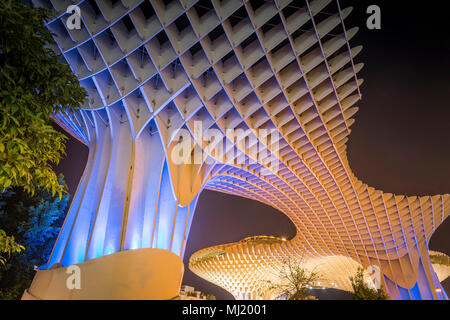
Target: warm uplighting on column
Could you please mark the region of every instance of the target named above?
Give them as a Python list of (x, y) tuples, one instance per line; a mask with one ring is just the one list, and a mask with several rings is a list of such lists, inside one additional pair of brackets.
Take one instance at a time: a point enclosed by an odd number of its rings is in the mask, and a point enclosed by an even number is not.
[(437, 288), (436, 291), (438, 295), (438, 299), (441, 300), (442, 298), (442, 293), (441, 295), (442, 289), (441, 288)]

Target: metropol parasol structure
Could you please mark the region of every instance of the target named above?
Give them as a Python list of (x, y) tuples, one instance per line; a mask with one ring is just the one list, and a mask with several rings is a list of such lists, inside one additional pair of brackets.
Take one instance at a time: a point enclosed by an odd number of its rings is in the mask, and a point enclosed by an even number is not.
[[(23, 298), (36, 299), (169, 299), (178, 295), (184, 269), (182, 261), (199, 193), (205, 188), (257, 200), (277, 209), (289, 217), (297, 229), (296, 236), (289, 240), (259, 237), (198, 252), (191, 258), (190, 268), (199, 275), (222, 286), (240, 298), (264, 298), (257, 282), (266, 279), (268, 270), (287, 257), (304, 257), (308, 263), (316, 263), (331, 277), (326, 286), (348, 288), (347, 272), (359, 266), (375, 266), (381, 271), (381, 281), (391, 299), (448, 299), (431, 265), (428, 250), (429, 237), (450, 213), (450, 195), (440, 195), (419, 197), (388, 194), (370, 187), (354, 176), (347, 159), (346, 146), (361, 95), (358, 73), (364, 65), (353, 61), (362, 48), (349, 45), (358, 28), (346, 29), (344, 21), (353, 9), (342, 8), (336, 0), (285, 0), (263, 1), (213, 0), (34, 0), (35, 5), (53, 10), (54, 18), (47, 24), (58, 42), (54, 49), (61, 53), (88, 93), (88, 99), (80, 111), (70, 115), (59, 114), (54, 117), (66, 130), (90, 148), (87, 164), (61, 231), (47, 264), (41, 267)], [(79, 10), (79, 26), (72, 28), (77, 19), (67, 7), (75, 4)], [(78, 269), (80, 278), (68, 286), (67, 275), (76, 275)]]

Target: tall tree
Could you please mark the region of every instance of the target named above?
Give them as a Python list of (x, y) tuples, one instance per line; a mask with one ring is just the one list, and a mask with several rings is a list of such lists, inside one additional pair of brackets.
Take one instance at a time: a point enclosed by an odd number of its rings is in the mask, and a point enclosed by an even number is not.
[(79, 85), (79, 81), (62, 58), (50, 48), (56, 45), (51, 33), (44, 25), (50, 18), (50, 12), (19, 0), (1, 0), (0, 5), (0, 168), (0, 192), (9, 186), (19, 186), (33, 194), (37, 188), (44, 188), (62, 196), (63, 186), (59, 184), (57, 176), (53, 170), (52, 165), (57, 164), (65, 151), (65, 136), (51, 127), (51, 115), (62, 111), (70, 113), (81, 106), (86, 98), (86, 91)]
[[(9, 187), (7, 191), (0, 194), (0, 224), (5, 229), (8, 234), (14, 234), (17, 242), (23, 244), (26, 249), (19, 254), (13, 255), (0, 270), (0, 299), (16, 299), (20, 298), (24, 290), (29, 287), (33, 278), (35, 266), (40, 266), (46, 263), (53, 247), (67, 211), (67, 205), (69, 201), (69, 196), (65, 191), (62, 197), (52, 195), (49, 191), (42, 188), (36, 190), (34, 197), (19, 187)], [(66, 188), (64, 181), (61, 176), (58, 182)]]
[(275, 275), (276, 280), (267, 282), (269, 290), (276, 293), (280, 296), (284, 297), (290, 300), (303, 300), (312, 299), (309, 295), (309, 288), (315, 285), (319, 281), (321, 280), (321, 275), (313, 269), (313, 270), (306, 268), (303, 257), (296, 259), (289, 257), (282, 261), (281, 265), (276, 272)]
[(375, 289), (368, 286), (364, 279), (364, 270), (362, 267), (358, 267), (356, 275), (354, 277), (350, 277), (352, 288), (351, 296), (353, 300), (385, 300), (389, 298), (381, 287), (380, 291)]

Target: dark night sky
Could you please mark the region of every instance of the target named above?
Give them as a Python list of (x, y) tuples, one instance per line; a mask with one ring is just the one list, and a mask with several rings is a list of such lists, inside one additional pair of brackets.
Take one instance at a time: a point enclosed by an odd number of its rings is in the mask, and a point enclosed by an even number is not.
[[(426, 11), (425, 7), (417, 5), (414, 1), (341, 0), (341, 7), (353, 6), (354, 10), (346, 22), (347, 29), (356, 26), (360, 27), (359, 33), (351, 42), (352, 46), (363, 45), (364, 49), (356, 59), (356, 63), (365, 62), (365, 67), (358, 75), (366, 80), (362, 87), (363, 100), (358, 105), (361, 109), (356, 115), (348, 147), (349, 159), (352, 169), (358, 177), (369, 185), (387, 192), (411, 195), (429, 195), (450, 192), (450, 132), (449, 128), (450, 110), (449, 106), (450, 80), (450, 42), (447, 12), (443, 10)], [(205, 190), (200, 197), (186, 250), (185, 263), (193, 252), (205, 247), (239, 240), (247, 236), (265, 234), (292, 237), (296, 231), (289, 219), (274, 209), (254, 201)], [(87, 148), (72, 138), (68, 144), (66, 158), (61, 163), (57, 170), (64, 173), (72, 195), (82, 173), (87, 155)], [(197, 277), (186, 268), (184, 282), (219, 298), (232, 298), (225, 291)], [(450, 254), (450, 218), (432, 236), (430, 248)], [(380, 5), (382, 12), (382, 29), (373, 31), (366, 28), (366, 8), (372, 4)], [(447, 278), (446, 286), (449, 293), (449, 282)]]

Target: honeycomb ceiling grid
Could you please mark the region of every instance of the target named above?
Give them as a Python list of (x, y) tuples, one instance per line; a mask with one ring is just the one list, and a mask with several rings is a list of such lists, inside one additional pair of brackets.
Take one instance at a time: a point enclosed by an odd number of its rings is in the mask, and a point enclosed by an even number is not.
[[(116, 77), (110, 77), (114, 80)], [(92, 2), (93, 1), (89, 2), (92, 3)], [(100, 33), (99, 30), (98, 33)], [(105, 10), (101, 11), (102, 12)], [(130, 4), (129, 2), (128, 4)], [(122, 59), (121, 61), (123, 61)], [(75, 67), (74, 69), (76, 69)], [(116, 82), (118, 82), (117, 80)], [(118, 19), (118, 21), (119, 21), (119, 20)], [(114, 31), (114, 30), (113, 29), (113, 31)], [(95, 48), (95, 45), (94, 46)]]
[[(113, 76), (112, 78), (114, 79), (117, 78)], [(117, 80), (116, 83), (118, 82)], [(158, 67), (160, 67), (159, 65)], [(113, 29), (113, 31), (114, 31), (114, 30)], [(123, 61), (123, 60), (122, 59), (122, 61)]]
[[(298, 210), (293, 210), (287, 205), (290, 201), (294, 206), (296, 202), (292, 202), (289, 198), (284, 201), (279, 200), (284, 198), (281, 196), (277, 197), (278, 205), (268, 204), (274, 207), (289, 215), (296, 225), (300, 232), (297, 233), (297, 237), (299, 237), (303, 246), (306, 250), (305, 252), (312, 253), (318, 255), (324, 255), (332, 254), (331, 250), (327, 252), (323, 250), (328, 247), (320, 244), (326, 244), (318, 231), (312, 234), (310, 229), (304, 225), (305, 221), (299, 219), (299, 214)], [(247, 186), (250, 184), (241, 180), (237, 180), (241, 182), (240, 184), (227, 184), (232, 194), (235, 188), (238, 187), (245, 190), (242, 194), (246, 197), (255, 193), (255, 190), (250, 190)], [(264, 192), (265, 196), (269, 196), (271, 194), (264, 190), (258, 185), (254, 185), (262, 192)], [(317, 243), (317, 238), (322, 238), (322, 243)], [(310, 227), (314, 229), (314, 224), (310, 223)], [(304, 215), (306, 220), (308, 219), (308, 215)], [(220, 185), (224, 185), (223, 181)], [(305, 247), (306, 244), (308, 248)]]
[[(294, 215), (295, 217), (295, 214)], [(294, 218), (294, 220), (295, 220), (295, 219)]]
[(114, 76), (113, 79), (115, 78)]
[[(290, 208), (288, 209), (292, 212), (292, 216), (288, 211), (284, 210), (288, 216), (290, 216), (292, 221), (298, 226), (299, 230), (299, 234), (302, 233), (306, 236), (306, 235), (311, 234), (311, 230), (315, 230), (314, 235), (317, 235), (318, 231), (318, 230), (314, 228), (314, 224), (308, 224), (315, 229), (310, 229), (306, 226), (306, 230), (300, 226), (306, 220), (308, 220), (308, 216), (304, 214), (300, 215), (301, 211), (300, 212), (294, 208), (293, 207), (293, 212), (291, 208)], [(321, 246), (325, 248), (328, 246), (322, 237)], [(317, 246), (317, 239), (319, 239), (319, 237), (314, 237), (313, 235), (312, 240), (310, 238), (310, 242), (312, 241), (316, 243)], [(282, 201), (282, 204), (288, 204), (290, 200), (288, 198), (287, 201)], [(316, 251), (321, 249), (318, 249), (316, 246)]]
[[(299, 213), (298, 212), (298, 211), (293, 213), (295, 214), (292, 216), (288, 214), (289, 213), (285, 210), (281, 210), (283, 211), (289, 215), (294, 222), (294, 224), (295, 222), (297, 226), (299, 224), (297, 223), (296, 223), (298, 219), (298, 217), (297, 217)], [(284, 202), (281, 203), (284, 204), (288, 203), (288, 201), (284, 201)], [(300, 225), (300, 230), (304, 229), (303, 228), (302, 229)], [(308, 231), (310, 230), (308, 229), (307, 229)]]
[[(92, 4), (92, 1), (91, 2)], [(113, 76), (113, 78), (114, 78), (114, 77)]]
[[(183, 74), (179, 75), (175, 74), (175, 76), (180, 78), (179, 83), (172, 83), (170, 80), (170, 71), (175, 70), (180, 63), (185, 66), (184, 70), (187, 70), (186, 65), (186, 59), (183, 59), (188, 55), (184, 55), (189, 48), (180, 47), (175, 41), (171, 40), (178, 35), (174, 32), (174, 21), (183, 15), (191, 22), (193, 15), (193, 10), (197, 10), (194, 6), (194, 2), (188, 3), (182, 3), (186, 8), (180, 7), (180, 2), (173, 1), (168, 4), (168, 6), (161, 6), (162, 2), (154, 1), (151, 4), (156, 7), (156, 14), (154, 14), (153, 19), (147, 19), (146, 22), (149, 22), (150, 30), (146, 33), (142, 31), (142, 26), (135, 22), (139, 20), (139, 13), (142, 13), (141, 6), (146, 1), (126, 1), (122, 2), (118, 1), (114, 1), (114, 3), (106, 1), (101, 2), (89, 1), (81, 1), (79, 5), (83, 8), (89, 8), (94, 2), (99, 7), (101, 16), (97, 15), (93, 17), (86, 17), (84, 25), (92, 27), (91, 30), (87, 29), (89, 34), (83, 33), (76, 34), (76, 32), (65, 29), (66, 37), (62, 36), (58, 36), (59, 41), (58, 43), (67, 60), (68, 60), (73, 69), (77, 70), (78, 75), (82, 74), (83, 70), (90, 70), (90, 73), (80, 77), (84, 82), (83, 84), (87, 89), (91, 89), (90, 95), (96, 97), (91, 104), (90, 108), (99, 108), (103, 107), (107, 104), (112, 104), (122, 99), (126, 99), (128, 95), (138, 88), (145, 92), (146, 91), (141, 88), (152, 80), (159, 81), (166, 87), (166, 98), (162, 97), (159, 102), (154, 104), (148, 103), (149, 109), (154, 109), (153, 116), (163, 108), (163, 104), (173, 100), (174, 96), (182, 91), (189, 85), (189, 80), (194, 83), (193, 78), (186, 79)], [(263, 77), (250, 79), (250, 71), (248, 71), (258, 63), (246, 65), (240, 62), (244, 57), (236, 52), (235, 47), (232, 47), (235, 60), (244, 67), (243, 77), (238, 79), (241, 81), (247, 81), (247, 84), (254, 90), (246, 96), (231, 96), (230, 91), (230, 86), (227, 87), (226, 81), (231, 82), (234, 86), (234, 81), (238, 78), (225, 78), (220, 76), (221, 74), (217, 72), (219, 69), (219, 55), (212, 54), (212, 50), (208, 50), (208, 41), (204, 38), (209, 34), (207, 29), (203, 28), (207, 23), (204, 24), (205, 21), (211, 20), (210, 16), (217, 13), (220, 17), (219, 22), (224, 22), (233, 13), (240, 8), (245, 7), (250, 18), (246, 17), (245, 19), (249, 20), (251, 28), (251, 33), (256, 35), (256, 39), (260, 48), (263, 47), (265, 55), (263, 63), (273, 59), (269, 56), (267, 56), (267, 52), (265, 44), (269, 44), (268, 48), (270, 48), (271, 40), (273, 38), (264, 38), (264, 32), (261, 31), (265, 24), (261, 17), (266, 16), (260, 13), (262, 12), (266, 12), (275, 8), (274, 14), (281, 18), (284, 31), (293, 29), (287, 29), (293, 25), (288, 23), (289, 18), (285, 19), (283, 14), (278, 15), (277, 12), (292, 5), (292, 3), (285, 2), (281, 3), (279, 2), (272, 4), (265, 4), (263, 8), (259, 8), (255, 11), (252, 11), (252, 4), (248, 2), (244, 3), (244, 7), (242, 4), (232, 4), (232, 0), (224, 3), (224, 7), (220, 7), (221, 4), (216, 2), (210, 3), (215, 12), (209, 13), (213, 10), (209, 10), (208, 14), (209, 14), (208, 18), (201, 23), (197, 21), (197, 25), (191, 24), (187, 33), (183, 34), (183, 36), (188, 36), (193, 34), (189, 31), (198, 32), (199, 38), (197, 42), (191, 39), (193, 45), (200, 43), (202, 54), (208, 53), (207, 59), (213, 59), (211, 64), (209, 63), (203, 67), (213, 68), (219, 76), (215, 78), (222, 86), (221, 92), (232, 97), (236, 102), (236, 106), (241, 101), (253, 94), (256, 99), (261, 99), (264, 103), (264, 98), (267, 98), (267, 95), (263, 95), (259, 88), (265, 89), (264, 83), (269, 82)], [(353, 72), (346, 71), (347, 69), (342, 70), (338, 69), (333, 70), (331, 67), (337, 65), (339, 66), (346, 60), (342, 58), (342, 54), (333, 58), (333, 63), (328, 64), (327, 54), (324, 52), (326, 45), (319, 41), (320, 49), (318, 53), (322, 54), (327, 68), (327, 72), (326, 78), (329, 79), (332, 86), (337, 104), (346, 106), (341, 110), (345, 113), (356, 100), (353, 96), (349, 101), (346, 95), (344, 98), (348, 100), (342, 101), (338, 95), (344, 91), (347, 95), (348, 90), (354, 91), (356, 88), (359, 94), (359, 83), (356, 76), (359, 67), (353, 64), (353, 60), (349, 57), (347, 62), (351, 62), (352, 66)], [(345, 119), (344, 123), (335, 120), (332, 125), (334, 127), (327, 128), (327, 125), (330, 124), (330, 118), (325, 117), (326, 113), (329, 109), (322, 113), (323, 109), (321, 110), (315, 103), (316, 99), (312, 99), (317, 114), (314, 118), (320, 118), (329, 136), (333, 138), (335, 143), (338, 144), (339, 153), (346, 154), (341, 150), (345, 150), (345, 143), (339, 143), (345, 140), (349, 132), (346, 132), (346, 134), (342, 135), (343, 123), (347, 129), (352, 124), (345, 122), (349, 119)], [(137, 47), (142, 48), (143, 58), (152, 60), (144, 65), (150, 65), (146, 70), (147, 79), (143, 80), (141, 84), (137, 84), (130, 80), (124, 80), (124, 78), (130, 78), (130, 70), (133, 74), (138, 72), (134, 69), (138, 69), (132, 55), (138, 52)], [(316, 125), (313, 120), (312, 126), (308, 128), (307, 125), (312, 122), (303, 123), (303, 122), (299, 121), (300, 126), (305, 129), (304, 131), (312, 143), (313, 147), (316, 148), (317, 154), (320, 158), (323, 151), (318, 148), (323, 144), (317, 144), (316, 141), (317, 137), (310, 135), (315, 132), (312, 128)], [(139, 37), (133, 36), (128, 37), (132, 40), (127, 41), (124, 31), (127, 26), (122, 20), (126, 20), (125, 16), (128, 17), (131, 22), (135, 27), (134, 31), (140, 29), (141, 33), (144, 34), (144, 40), (140, 42), (138, 40)], [(432, 227), (427, 227), (430, 223), (429, 221), (425, 222), (423, 211), (416, 210), (413, 212), (419, 212), (419, 214), (422, 218), (426, 235), (429, 236), (434, 228), (434, 218), (436, 210), (433, 210), (433, 202), (431, 202), (431, 223)], [(65, 17), (61, 14), (60, 21), (57, 19), (50, 23), (50, 29), (54, 31), (57, 35), (63, 35), (65, 26), (64, 21)], [(270, 69), (272, 69), (271, 75), (268, 79), (273, 83), (277, 83), (279, 87), (283, 87), (283, 83), (286, 83), (286, 80), (281, 79), (281, 69), (280, 72), (280, 76), (272, 67), (273, 63), (268, 63)], [(333, 173), (332, 167), (335, 162), (330, 165), (329, 162), (325, 161), (325, 156), (322, 161), (331, 172), (331, 177), (343, 177), (347, 179), (353, 178), (350, 171), (345, 175), (335, 174), (340, 169), (338, 165), (334, 167), (335, 171)], [(52, 3), (48, 1), (36, 1), (48, 7), (53, 5), (62, 12), (65, 7), (69, 4), (68, 1), (53, 1)], [(307, 87), (310, 83), (320, 85), (324, 82), (318, 82), (323, 75), (315, 78), (308, 75), (313, 74), (314, 69), (306, 71), (305, 83)], [(350, 85), (350, 88), (346, 87), (340, 91), (334, 84), (336, 83), (345, 84), (349, 75), (354, 78), (356, 85)], [(167, 55), (168, 59), (164, 60), (159, 56), (155, 57), (154, 56), (158, 49), (168, 50), (167, 52), (173, 53), (175, 47), (179, 54), (175, 51), (175, 55)], [(284, 126), (279, 126), (275, 120), (272, 114), (270, 114), (266, 104), (262, 103), (267, 115), (269, 114), (272, 121), (281, 132), (287, 132)], [(161, 34), (165, 35), (165, 39), (164, 43), (160, 43), (158, 48), (156, 41), (150, 44), (150, 41), (155, 39), (154, 35)], [(104, 33), (110, 38), (112, 37), (110, 46), (111, 55), (107, 55), (103, 52), (110, 52), (106, 50), (107, 44)], [(444, 213), (444, 196), (438, 201), (436, 199), (436, 207), (441, 206)], [(296, 58), (300, 72), (300, 77), (303, 73), (300, 68), (305, 66), (300, 60), (299, 54)], [(390, 216), (387, 214), (388, 210), (387, 208), (381, 213), (386, 215), (389, 223), (389, 229), (384, 229), (392, 232), (392, 228), (390, 225)], [(315, 1), (310, 4), (307, 3), (308, 11), (314, 10), (312, 8), (317, 2), (320, 6), (322, 1)], [(294, 50), (294, 44), (291, 33), (287, 32), (287, 37), (292, 45), (290, 49)], [(319, 22), (317, 25), (313, 20), (316, 37), (320, 34)], [(400, 227), (404, 228), (401, 222), (402, 217), (398, 211), (396, 211), (397, 217), (396, 221), (400, 221)], [(354, 198), (359, 196), (359, 192), (350, 193), (351, 198), (348, 202), (352, 204), (350, 201)], [(347, 163), (346, 157), (342, 157), (344, 158), (339, 160), (345, 164), (346, 169), (349, 171)], [(226, 37), (229, 37), (229, 30), (226, 29), (226, 24), (224, 24), (224, 33)], [(117, 48), (123, 50), (126, 54), (117, 55)], [(361, 228), (355, 224), (356, 229), (352, 227), (350, 231), (353, 233)], [(313, 169), (315, 169), (315, 161), (310, 161), (309, 166)], [(237, 110), (241, 116), (241, 120), (250, 115), (241, 114), (241, 110)], [(336, 178), (336, 183), (338, 186), (345, 183), (346, 181), (343, 182)], [(214, 117), (208, 108), (205, 109), (213, 119)], [(308, 61), (308, 57), (314, 61), (314, 56), (307, 56), (304, 58)], [(175, 91), (172, 89), (179, 89), (171, 96), (169, 91)], [(278, 34), (281, 29), (271, 28), (276, 30), (276, 32), (271, 34)], [(357, 50), (352, 50), (351, 58), (355, 55)], [(317, 192), (312, 192), (320, 199), (321, 195)], [(347, 41), (345, 43), (348, 47), (348, 38), (346, 33), (344, 32)], [(405, 235), (399, 234), (400, 238), (406, 239)], [(95, 54), (99, 54), (100, 59), (95, 59)], [(290, 100), (288, 94), (285, 94), (285, 99)], [(302, 119), (295, 112), (294, 117)], [(338, 114), (338, 119), (346, 114)], [(177, 105), (175, 102), (175, 106), (178, 108), (179, 114), (182, 114)], [(324, 91), (318, 91), (323, 94), (327, 92), (328, 89)], [(344, 211), (342, 207), (338, 207), (340, 212)], [(108, 25), (106, 21), (112, 21), (111, 25)], [(350, 211), (349, 213), (354, 223), (354, 219)], [(328, 102), (325, 106), (329, 106), (331, 102), (325, 101)], [(331, 161), (335, 158), (329, 158), (326, 160)], [(124, 63), (123, 57), (129, 63)], [(294, 110), (289, 102), (288, 104), (292, 110)], [(128, 77), (120, 76), (125, 73)], [(101, 101), (103, 105), (98, 105), (99, 101)], [(289, 143), (289, 136), (285, 140)], [(395, 238), (393, 238), (394, 244), (396, 246)], [(90, 54), (90, 53), (94, 55), (94, 60)], [(344, 201), (347, 202), (344, 193)], [(177, 64), (172, 62), (178, 60)], [(366, 233), (371, 234), (368, 229)], [(102, 18), (103, 14), (107, 18)], [(163, 17), (160, 22), (159, 17)], [(162, 21), (164, 26), (160, 26)], [(243, 61), (248, 63), (248, 59)], [(344, 63), (341, 67), (342, 69), (345, 65)], [(336, 128), (336, 123), (341, 123), (339, 124)], [(365, 187), (361, 189), (365, 192)], [(91, 22), (96, 21), (95, 25)], [(77, 45), (72, 44), (76, 41)], [(112, 30), (109, 32), (103, 30), (105, 30)], [(316, 87), (310, 86), (310, 89)], [(286, 90), (280, 90), (284, 93)], [(96, 92), (102, 93), (96, 95)], [(332, 47), (331, 44), (327, 48)], [(185, 52), (181, 52), (184, 48)], [(180, 72), (180, 68), (178, 68), (178, 72)], [(89, 79), (93, 77), (93, 81)], [(149, 100), (147, 96), (146, 102)], [(315, 159), (314, 155), (311, 159)], [(365, 222), (365, 223), (367, 229), (367, 222)], [(364, 228), (364, 224), (360, 225)], [(378, 252), (376, 248), (374, 252)], [(144, 46), (147, 51), (144, 51)], [(318, 179), (320, 184), (321, 183), (320, 179)], [(348, 208), (348, 203), (345, 204)], [(333, 226), (336, 221), (333, 221)], [(364, 246), (358, 246), (361, 247), (364, 249)], [(132, 51), (134, 47), (136, 50)], [(308, 63), (306, 67), (308, 70)], [(313, 113), (310, 117), (315, 115)], [(197, 88), (198, 86), (192, 85)], [(320, 87), (319, 89), (325, 90)], [(97, 98), (101, 95), (100, 99)], [(364, 215), (361, 216), (365, 219)], [(258, 15), (258, 9), (260, 10)], [(230, 34), (233, 36), (236, 34)], [(104, 61), (107, 61), (106, 65)], [(84, 63), (84, 69), (82, 63)], [(164, 91), (163, 89), (158, 91)], [(335, 118), (331, 118), (332, 121)], [(337, 138), (343, 138), (340, 140)], [(343, 24), (342, 16), (341, 19)], [(168, 98), (167, 93), (169, 93)]]
[[(331, 66), (327, 59), (327, 50), (323, 48), (325, 48), (326, 42), (323, 46), (321, 40), (318, 41), (320, 48), (320, 53), (322, 53), (324, 62), (328, 73), (331, 77), (332, 74), (330, 66)], [(337, 104), (342, 114), (344, 114), (344, 111), (341, 105), (341, 100), (339, 96), (335, 85), (333, 81), (329, 81), (332, 85), (332, 89), (337, 100)], [(319, 28), (318, 28), (314, 18), (312, 20), (313, 28), (316, 34), (317, 39), (320, 39), (321, 37)], [(343, 18), (340, 12), (339, 4), (337, 1), (338, 9), (338, 14), (340, 18), (342, 24), (344, 24)], [(345, 27), (344, 28), (344, 33), (345, 39), (344, 43), (348, 45), (349, 50), (350, 50), (348, 42), (348, 37), (346, 36)], [(343, 121), (346, 125), (347, 132), (349, 133), (348, 125), (346, 121)], [(311, 8), (308, 2), (306, 2), (309, 11), (311, 12)], [(359, 86), (357, 85), (352, 91), (357, 88), (359, 93)], [(357, 79), (355, 73), (355, 79), (357, 84), (359, 84)], [(349, 59), (352, 61), (352, 66), (354, 70), (353, 59)], [(322, 118), (322, 123), (326, 123), (325, 122)], [(348, 203), (346, 203), (348, 208)], [(367, 250), (366, 255), (367, 257)], [(320, 117), (320, 112), (319, 115)]]

